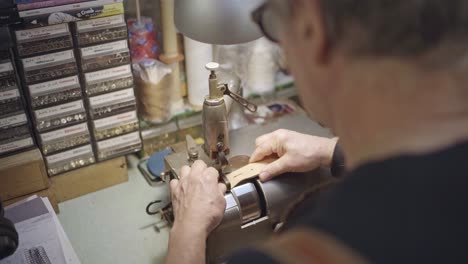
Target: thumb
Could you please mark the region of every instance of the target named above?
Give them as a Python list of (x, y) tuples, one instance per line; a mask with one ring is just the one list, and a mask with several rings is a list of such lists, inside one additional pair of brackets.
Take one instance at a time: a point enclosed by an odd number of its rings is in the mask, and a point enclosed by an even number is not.
[(223, 183), (218, 183), (218, 188), (223, 196), (224, 196), (227, 190), (227, 186)]
[(260, 180), (264, 182), (270, 180), (275, 177), (288, 171), (289, 165), (288, 166), (287, 156), (283, 156), (277, 160), (267, 165), (262, 171), (259, 176)]

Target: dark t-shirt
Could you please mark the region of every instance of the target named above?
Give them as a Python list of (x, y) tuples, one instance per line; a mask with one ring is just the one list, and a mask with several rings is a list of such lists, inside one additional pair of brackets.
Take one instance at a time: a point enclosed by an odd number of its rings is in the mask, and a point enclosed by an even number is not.
[[(292, 215), (288, 224), (288, 228), (304, 227), (313, 228), (331, 235), (374, 263), (468, 263), (468, 142), (426, 155), (397, 157), (364, 165), (351, 172), (335, 187), (323, 196), (317, 207), (313, 200), (306, 200)], [(256, 263), (275, 263), (274, 259), (250, 248), (231, 257), (228, 263), (248, 263), (254, 258)]]

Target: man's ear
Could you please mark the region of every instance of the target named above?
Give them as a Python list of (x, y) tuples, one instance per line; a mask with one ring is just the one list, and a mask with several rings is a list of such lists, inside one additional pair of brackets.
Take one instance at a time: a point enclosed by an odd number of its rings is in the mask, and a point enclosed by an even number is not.
[(299, 33), (302, 41), (307, 44), (314, 59), (319, 64), (324, 64), (328, 63), (329, 43), (328, 36), (326, 30), (325, 17), (320, 0), (291, 0), (293, 22), (297, 32)]

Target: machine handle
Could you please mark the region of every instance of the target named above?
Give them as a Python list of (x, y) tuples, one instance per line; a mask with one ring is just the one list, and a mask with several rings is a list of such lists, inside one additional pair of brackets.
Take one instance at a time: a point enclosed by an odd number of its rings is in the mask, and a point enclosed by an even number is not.
[(227, 85), (228, 84), (223, 84), (221, 88), (223, 94), (227, 95), (240, 104), (244, 107), (251, 112), (256, 112), (258, 108), (259, 107), (255, 104), (246, 99), (239, 95), (230, 91)]
[(161, 209), (159, 207), (158, 210), (156, 210), (152, 211), (151, 208), (153, 205), (158, 204), (162, 202), (161, 200), (157, 200), (152, 202), (151, 202), (147, 205), (146, 209), (146, 213), (149, 215), (155, 215), (159, 213)]

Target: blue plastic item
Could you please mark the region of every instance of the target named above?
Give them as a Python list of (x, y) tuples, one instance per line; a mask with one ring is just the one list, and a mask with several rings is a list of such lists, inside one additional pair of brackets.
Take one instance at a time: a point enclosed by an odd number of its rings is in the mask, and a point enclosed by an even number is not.
[(148, 160), (147, 165), (148, 170), (153, 177), (155, 178), (159, 178), (161, 173), (165, 171), (164, 158), (168, 155), (172, 153), (172, 150), (168, 148), (168, 149), (154, 153)]

